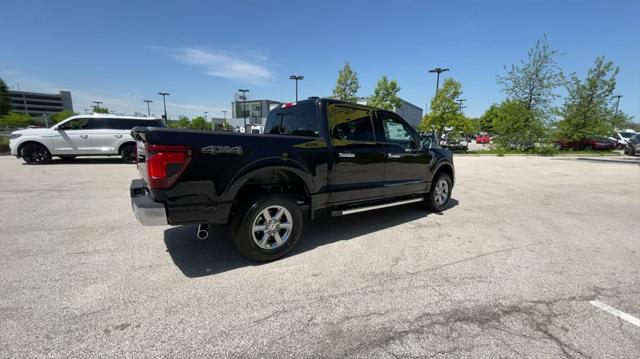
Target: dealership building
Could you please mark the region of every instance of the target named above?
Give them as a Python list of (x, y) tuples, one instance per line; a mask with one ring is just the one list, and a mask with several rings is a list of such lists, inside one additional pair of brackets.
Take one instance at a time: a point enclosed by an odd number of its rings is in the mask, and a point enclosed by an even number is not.
[(14, 112), (27, 114), (31, 116), (37, 117), (45, 115), (48, 116), (64, 110), (73, 111), (71, 92), (67, 91), (61, 91), (57, 94), (39, 93), (34, 92), (18, 91), (9, 90), (8, 92), (11, 104)]

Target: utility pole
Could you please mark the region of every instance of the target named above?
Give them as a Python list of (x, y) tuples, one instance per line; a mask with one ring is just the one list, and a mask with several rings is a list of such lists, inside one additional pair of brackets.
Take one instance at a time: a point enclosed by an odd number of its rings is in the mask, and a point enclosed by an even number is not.
[(148, 111), (148, 117), (150, 117), (150, 105), (148, 105), (154, 101), (151, 100), (144, 100), (142, 101), (147, 103)]
[(247, 89), (239, 89), (238, 91), (242, 93), (243, 107), (243, 114), (245, 133), (246, 131), (246, 125), (247, 127), (246, 118), (246, 107), (245, 109), (246, 103), (246, 93), (250, 91)]
[(459, 104), (460, 113), (463, 115), (464, 114), (463, 109), (467, 106), (463, 106), (463, 102), (467, 100), (465, 99), (458, 99), (457, 101)]
[(616, 119), (619, 106), (620, 98), (624, 96), (621, 95), (615, 95), (611, 97), (617, 99), (616, 104), (613, 118), (614, 120)]
[(94, 101), (92, 102), (96, 105), (92, 107), (94, 107), (94, 110), (96, 110), (100, 109), (100, 105), (104, 102), (98, 101)]
[(295, 80), (295, 97), (296, 103), (298, 100), (298, 81), (304, 79), (304, 76), (300, 75), (292, 75), (288, 78), (294, 80)]
[(165, 97), (171, 94), (167, 93), (168, 92), (158, 92), (158, 94), (162, 96), (163, 100), (164, 112), (164, 116), (165, 124), (168, 124), (168, 120), (166, 106), (166, 102)]

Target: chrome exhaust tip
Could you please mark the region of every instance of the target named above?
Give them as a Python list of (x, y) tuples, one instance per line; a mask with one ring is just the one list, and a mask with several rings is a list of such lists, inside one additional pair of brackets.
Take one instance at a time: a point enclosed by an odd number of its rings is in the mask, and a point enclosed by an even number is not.
[(198, 227), (197, 234), (197, 238), (201, 240), (204, 240), (208, 238), (209, 234), (209, 225), (207, 224), (200, 224)]

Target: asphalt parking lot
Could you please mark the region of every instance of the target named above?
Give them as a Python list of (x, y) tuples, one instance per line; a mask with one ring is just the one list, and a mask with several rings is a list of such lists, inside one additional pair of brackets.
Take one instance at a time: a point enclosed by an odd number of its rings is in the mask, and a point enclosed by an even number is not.
[(0, 156), (0, 357), (346, 357), (573, 357), (637, 357), (640, 350), (640, 328), (591, 304), (594, 300), (640, 318), (640, 161), (629, 158), (456, 157), (457, 180), (451, 208), (442, 213), (427, 213), (412, 205), (336, 218), (322, 218), (306, 227), (299, 247), (281, 261), (258, 265), (241, 259), (227, 238), (229, 229), (220, 226), (207, 241), (196, 240), (194, 227), (141, 227), (131, 213), (128, 190), (130, 180), (138, 177), (135, 166), (120, 163), (118, 159), (83, 159), (29, 167), (12, 157)]

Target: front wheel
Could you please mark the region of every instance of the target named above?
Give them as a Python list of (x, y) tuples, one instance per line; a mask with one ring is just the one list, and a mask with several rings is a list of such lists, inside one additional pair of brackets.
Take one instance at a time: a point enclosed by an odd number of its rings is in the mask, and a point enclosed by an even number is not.
[(302, 232), (303, 222), (302, 212), (296, 202), (287, 196), (276, 194), (253, 198), (238, 211), (232, 225), (232, 236), (234, 244), (240, 253), (247, 258), (256, 261), (270, 261), (282, 257), (292, 250), (298, 241)]
[(429, 192), (425, 197), (424, 202), (427, 209), (438, 212), (442, 211), (446, 209), (449, 203), (451, 197), (452, 189), (452, 182), (451, 178), (448, 174), (444, 173), (439, 173), (436, 177), (432, 183), (431, 188)]
[(38, 143), (27, 143), (21, 148), (20, 154), (23, 159), (26, 163), (31, 165), (36, 164), (41, 164), (49, 162), (51, 159), (51, 155), (47, 148), (43, 145)]
[(130, 143), (123, 145), (120, 150), (120, 154), (122, 158), (123, 161), (127, 163), (135, 163), (136, 155), (136, 148), (134, 144)]

